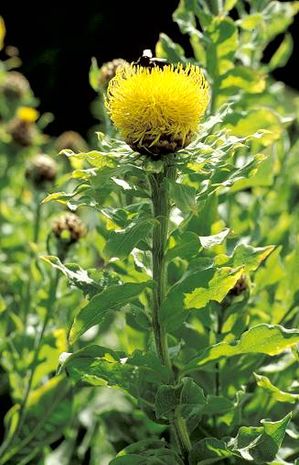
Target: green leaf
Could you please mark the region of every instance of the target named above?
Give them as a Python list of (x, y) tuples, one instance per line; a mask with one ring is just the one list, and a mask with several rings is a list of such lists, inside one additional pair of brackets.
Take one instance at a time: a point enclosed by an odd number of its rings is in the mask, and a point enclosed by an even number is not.
[(186, 372), (191, 371), (210, 362), (212, 362), (224, 357), (226, 358), (238, 355), (252, 353), (259, 353), (272, 356), (277, 355), (289, 348), (299, 343), (299, 330), (294, 329), (290, 330), (286, 329), (279, 325), (274, 325), (260, 324), (250, 329), (242, 334), (241, 338), (230, 343), (223, 342), (213, 345), (206, 349), (198, 356), (189, 362), (186, 367)]
[(258, 247), (254, 247), (245, 244), (241, 244), (236, 246), (230, 258), (226, 256), (220, 255), (215, 259), (217, 265), (224, 264), (228, 266), (236, 267), (241, 266), (244, 268), (244, 272), (248, 272), (255, 271), (266, 258), (272, 253), (275, 248), (274, 246)]
[(201, 419), (203, 410), (206, 404), (206, 399), (202, 388), (191, 378), (186, 377), (177, 385), (164, 385), (160, 386), (157, 392), (155, 403), (155, 408), (157, 419), (164, 418), (170, 419), (175, 417), (177, 411), (179, 411), (183, 419), (187, 422), (188, 428), (192, 432)]
[(223, 75), (222, 76), (219, 82), (219, 86), (221, 90), (221, 93), (225, 93), (225, 95), (232, 95), (236, 92), (240, 92), (240, 90), (244, 90), (248, 93), (260, 93), (264, 91), (266, 84), (265, 77), (262, 73), (255, 71), (250, 68), (243, 66), (236, 66)]
[(120, 259), (125, 258), (129, 255), (133, 248), (137, 246), (140, 241), (146, 239), (150, 234), (154, 223), (154, 219), (148, 218), (147, 219), (132, 223), (124, 229), (119, 231), (112, 231), (110, 234), (104, 250), (104, 253), (107, 258), (118, 258)]
[[(93, 386), (116, 386), (129, 392), (141, 402), (145, 395), (150, 394), (152, 401), (156, 393), (158, 386), (169, 381), (170, 374), (168, 369), (162, 365), (156, 355), (151, 353), (142, 353), (138, 351), (134, 352), (131, 357), (121, 357), (114, 351), (108, 348), (95, 345), (91, 345), (72, 353), (63, 353), (60, 358), (60, 371), (64, 369), (74, 381)], [(149, 392), (153, 385), (155, 388), (154, 393)]]
[(112, 275), (110, 281), (107, 275), (105, 280), (103, 274), (105, 273), (101, 272), (101, 276), (102, 280), (96, 281), (93, 278), (90, 271), (82, 269), (78, 264), (72, 263), (64, 264), (60, 261), (58, 257), (52, 256), (43, 256), (42, 259), (46, 262), (50, 264), (55, 268), (62, 272), (64, 276), (66, 276), (69, 281), (71, 285), (75, 286), (81, 290), (86, 294), (93, 296), (95, 294), (99, 293), (108, 284), (116, 284), (115, 280), (116, 278), (114, 276), (114, 283)]
[(207, 398), (207, 403), (204, 408), (202, 413), (209, 416), (214, 415), (220, 415), (228, 412), (234, 409), (234, 403), (226, 397), (213, 395), (208, 395)]
[(291, 34), (286, 34), (283, 40), (271, 58), (271, 59), (268, 65), (270, 71), (272, 71), (277, 68), (282, 67), (284, 67), (287, 63), (293, 51), (293, 40)]
[(211, 77), (217, 77), (223, 74), (233, 67), (233, 64), (236, 51), (238, 47), (238, 33), (237, 28), (233, 20), (227, 17), (214, 17), (211, 24), (209, 26), (206, 31), (209, 39), (209, 43), (207, 49), (207, 68), (208, 72)]
[(229, 227), (224, 229), (224, 230), (216, 234), (207, 236), (199, 236), (199, 240), (203, 248), (208, 248), (213, 247), (213, 246), (222, 244), (228, 235), (230, 231)]
[(257, 385), (270, 394), (272, 398), (279, 402), (296, 403), (299, 399), (299, 394), (289, 393), (281, 390), (272, 384), (270, 380), (265, 376), (259, 375), (255, 373), (254, 373), (257, 383)]
[(225, 442), (215, 438), (209, 437), (211, 438), (206, 438), (199, 441), (194, 444), (190, 453), (190, 465), (209, 465), (215, 463), (233, 455), (233, 454), (227, 447)]
[(279, 450), (285, 435), (285, 432), (291, 418), (291, 414), (288, 414), (279, 421), (273, 422), (266, 420), (261, 420), (263, 427), (240, 427), (238, 434), (228, 445), (234, 454), (238, 453), (244, 460), (253, 461), (257, 464), (262, 464), (270, 462), (275, 459), (276, 455)]
[(251, 31), (255, 29), (262, 24), (263, 24), (264, 20), (263, 15), (259, 13), (254, 13), (252, 14), (246, 15), (238, 21), (238, 25), (243, 29), (247, 31)]
[(178, 44), (174, 43), (166, 34), (162, 33), (161, 33), (159, 37), (159, 40), (156, 45), (156, 53), (157, 57), (164, 58), (166, 58), (169, 62), (174, 63), (178, 63), (184, 61), (184, 51), (182, 47)]
[(95, 295), (86, 306), (81, 309), (76, 316), (70, 330), (69, 339), (71, 345), (83, 334), (90, 328), (93, 326), (101, 323), (109, 311), (114, 311), (118, 310), (125, 305), (131, 300), (136, 299), (145, 288), (149, 287), (151, 282), (147, 281), (142, 283), (126, 283), (122, 285), (113, 285), (105, 289), (99, 294)]
[(210, 259), (197, 259), (190, 265), (188, 270), (178, 282), (171, 287), (161, 308), (161, 319), (169, 330), (176, 328), (183, 322), (187, 315), (183, 310), (190, 309), (199, 309), (204, 308), (207, 303), (213, 300), (218, 302), (222, 301), (229, 291), (236, 283), (242, 274), (244, 268), (240, 267), (235, 269), (230, 267), (214, 268), (213, 263)]
[(225, 0), (224, 3), (224, 9), (227, 13), (228, 12), (237, 4), (238, 0)]
[(238, 137), (246, 137), (259, 132), (260, 136), (258, 140), (260, 144), (266, 147), (280, 138), (283, 131), (283, 127), (278, 115), (269, 108), (260, 107), (257, 109), (252, 109), (247, 112), (235, 112), (226, 117), (227, 124), (227, 128), (231, 130), (231, 134)]
[(165, 441), (150, 439), (139, 441), (127, 447), (120, 452), (115, 459), (112, 460), (109, 465), (179, 465), (183, 465), (182, 461), (174, 450), (168, 449)]
[[(220, 303), (228, 293), (235, 285), (242, 275), (245, 270), (241, 267), (235, 269), (227, 267), (216, 269), (213, 277), (209, 281), (207, 287), (199, 287), (195, 289), (190, 293), (185, 293), (184, 304), (184, 308), (189, 309), (200, 309), (205, 307), (208, 302), (212, 300)], [(202, 281), (197, 281), (200, 283)]]
[(196, 191), (193, 187), (169, 180), (168, 182), (169, 186), (170, 195), (174, 200), (175, 204), (182, 212), (195, 211), (197, 210), (196, 195)]
[(169, 418), (173, 417), (175, 409), (179, 402), (180, 394), (182, 386), (180, 385), (176, 386), (168, 385), (163, 385), (159, 387), (157, 392), (155, 404), (155, 408), (157, 419), (163, 418)]
[(183, 385), (181, 390), (179, 404), (179, 410), (184, 420), (186, 421), (188, 429), (191, 432), (196, 428), (202, 417), (202, 415), (206, 406), (207, 402), (203, 389), (191, 378), (185, 377), (182, 381)]
[(128, 390), (130, 380), (133, 375), (134, 367), (126, 363), (122, 363), (118, 355), (112, 350), (103, 347), (92, 345), (94, 346), (88, 346), (72, 354), (62, 354), (60, 359), (62, 363), (61, 362), (60, 370), (64, 369), (70, 377), (76, 381), (94, 386), (117, 386)]

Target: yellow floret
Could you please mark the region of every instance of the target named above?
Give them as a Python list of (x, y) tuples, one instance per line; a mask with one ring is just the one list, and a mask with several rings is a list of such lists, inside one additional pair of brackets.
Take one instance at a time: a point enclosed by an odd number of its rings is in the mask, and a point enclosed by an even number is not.
[(36, 121), (38, 119), (39, 115), (38, 111), (35, 109), (31, 107), (19, 107), (17, 111), (17, 118), (25, 122), (32, 123)]
[(106, 106), (113, 122), (124, 138), (132, 147), (142, 149), (144, 145), (150, 151), (160, 153), (154, 150), (156, 146), (160, 147), (163, 141), (179, 141), (180, 148), (186, 146), (197, 131), (201, 117), (204, 115), (209, 102), (209, 86), (200, 68), (192, 65), (183, 66), (179, 64), (161, 67), (147, 68), (133, 65), (118, 69), (115, 77), (110, 81), (107, 93)]

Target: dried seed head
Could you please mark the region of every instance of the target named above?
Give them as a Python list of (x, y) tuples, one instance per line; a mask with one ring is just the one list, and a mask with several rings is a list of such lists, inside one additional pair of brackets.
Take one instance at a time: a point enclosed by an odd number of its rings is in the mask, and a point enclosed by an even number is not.
[(65, 131), (56, 139), (55, 146), (56, 150), (59, 152), (65, 149), (69, 149), (76, 153), (79, 152), (84, 152), (88, 151), (88, 146), (86, 142), (79, 133), (78, 133), (74, 131)]
[(54, 183), (56, 177), (57, 171), (57, 167), (56, 163), (52, 158), (45, 154), (40, 154), (32, 159), (26, 170), (25, 175), (27, 179), (31, 181), (36, 188), (43, 189), (47, 183)]
[(25, 96), (28, 91), (30, 90), (30, 86), (28, 81), (20, 72), (12, 71), (6, 74), (4, 82), (1, 86), (1, 90), (6, 98), (9, 100), (16, 100), (20, 99)]
[(86, 227), (78, 216), (72, 213), (66, 213), (60, 217), (53, 222), (52, 230), (57, 239), (65, 245), (68, 246), (77, 242), (86, 235)]
[(112, 78), (114, 78), (119, 67), (129, 66), (128, 62), (120, 58), (116, 59), (112, 59), (114, 60), (107, 62), (102, 65), (100, 69), (99, 82), (99, 86), (103, 88), (106, 88)]

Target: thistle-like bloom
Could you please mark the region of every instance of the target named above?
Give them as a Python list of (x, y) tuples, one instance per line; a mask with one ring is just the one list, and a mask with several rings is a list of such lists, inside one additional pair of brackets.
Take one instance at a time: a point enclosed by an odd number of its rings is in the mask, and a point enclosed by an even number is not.
[(157, 66), (150, 68), (133, 65), (117, 69), (116, 76), (109, 82), (106, 101), (106, 106), (113, 122), (120, 132), (122, 136), (133, 149), (141, 153), (148, 153), (154, 155), (173, 153), (189, 144), (198, 130), (200, 119), (204, 114), (209, 102), (209, 86), (200, 68), (192, 65), (167, 65), (161, 68)]

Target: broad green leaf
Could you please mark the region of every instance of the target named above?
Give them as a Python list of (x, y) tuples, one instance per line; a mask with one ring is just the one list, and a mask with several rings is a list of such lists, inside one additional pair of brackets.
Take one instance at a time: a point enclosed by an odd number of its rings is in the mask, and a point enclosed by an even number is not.
[(69, 337), (70, 344), (72, 344), (83, 334), (90, 328), (93, 326), (101, 323), (109, 311), (114, 310), (112, 311), (118, 310), (125, 305), (131, 300), (136, 299), (145, 288), (150, 286), (150, 281), (140, 283), (127, 283), (120, 285), (113, 285), (103, 290), (101, 293), (94, 296), (87, 305), (80, 309), (71, 327)]
[(219, 86), (222, 92), (223, 92), (227, 95), (234, 94), (234, 92), (240, 92), (240, 90), (244, 90), (248, 93), (260, 93), (264, 91), (266, 84), (265, 77), (262, 73), (255, 71), (250, 68), (243, 66), (237, 66), (222, 75)]
[(195, 211), (197, 210), (196, 195), (196, 189), (190, 186), (175, 182), (176, 181), (169, 181), (169, 188), (171, 197), (174, 199), (175, 204), (182, 212)]
[(229, 227), (224, 229), (224, 230), (216, 234), (215, 234), (208, 236), (199, 236), (199, 240), (203, 248), (208, 248), (213, 247), (213, 246), (222, 244), (228, 235), (230, 231)]
[(208, 283), (208, 287), (199, 287), (195, 289), (190, 293), (185, 293), (184, 304), (184, 308), (189, 309), (199, 309), (205, 307), (208, 302), (212, 300), (220, 303), (231, 289), (233, 288), (242, 275), (245, 270), (241, 267), (235, 269), (227, 267), (223, 267), (216, 270), (214, 275)]
[[(86, 294), (93, 296), (103, 290), (103, 288), (110, 284), (116, 284), (120, 282), (112, 273), (110, 277), (109, 274), (104, 272), (100, 272), (96, 273), (94, 269), (92, 274), (91, 270), (86, 270), (82, 268), (77, 264), (72, 263), (64, 264), (60, 261), (58, 257), (52, 256), (43, 256), (42, 259), (46, 262), (51, 264), (55, 268), (62, 272), (66, 276), (69, 281), (71, 285), (75, 286), (81, 290)], [(97, 275), (97, 280), (94, 279), (95, 275)]]
[(179, 402), (180, 394), (182, 386), (180, 385), (176, 386), (168, 385), (163, 385), (159, 387), (157, 392), (155, 404), (155, 408), (157, 419), (159, 419), (163, 417), (170, 418), (174, 416), (174, 412)]
[(169, 330), (179, 327), (186, 317), (185, 309), (199, 309), (204, 308), (207, 303), (211, 301), (221, 302), (243, 273), (243, 267), (233, 268), (227, 267), (219, 268), (215, 268), (211, 259), (196, 259), (188, 270), (178, 282), (171, 287), (161, 308), (161, 319)]
[(255, 29), (259, 26), (263, 24), (264, 20), (263, 15), (260, 13), (254, 13), (245, 16), (238, 21), (238, 25), (243, 29), (249, 31), (251, 31)]
[(206, 403), (206, 399), (202, 388), (190, 378), (186, 377), (182, 379), (180, 384), (174, 386), (172, 385), (163, 385), (159, 387), (156, 397), (155, 404), (156, 415), (158, 419), (163, 417), (170, 419), (176, 415), (176, 411), (178, 409), (183, 419), (187, 422), (189, 430), (193, 430), (199, 422), (202, 416), (202, 412)]
[(177, 257), (180, 257), (186, 259), (190, 259), (195, 256), (197, 256), (200, 247), (200, 243), (198, 237), (198, 235), (191, 231), (187, 231), (182, 234), (177, 237), (178, 238), (171, 237), (170, 242), (171, 246), (167, 252), (167, 260), (169, 261)]
[(241, 244), (236, 246), (231, 257), (220, 255), (215, 258), (216, 264), (223, 264), (227, 266), (237, 267), (242, 266), (245, 272), (249, 272), (257, 270), (259, 266), (273, 251), (275, 247), (274, 246), (258, 247), (254, 247), (245, 244)]
[(232, 456), (233, 454), (228, 448), (225, 442), (221, 440), (214, 438), (210, 437), (201, 440), (197, 442), (195, 442), (190, 453), (190, 465), (209, 465), (224, 460), (224, 459)]
[[(238, 137), (246, 137), (258, 132), (260, 133), (259, 143), (266, 147), (280, 138), (283, 130), (283, 127), (277, 114), (268, 108), (259, 107), (258, 109), (252, 109), (247, 112), (243, 112), (239, 113), (235, 112), (226, 118), (227, 122), (227, 128), (231, 129), (231, 134)], [(262, 134), (262, 129), (265, 132)]]
[(146, 239), (150, 234), (154, 223), (154, 219), (148, 218), (137, 222), (132, 222), (129, 226), (122, 230), (118, 231), (112, 231), (110, 234), (104, 250), (105, 256), (109, 258), (120, 258), (118, 259), (126, 258), (130, 253), (138, 244), (142, 240)]
[(217, 77), (223, 74), (233, 67), (233, 63), (238, 44), (238, 33), (237, 28), (232, 19), (227, 17), (214, 17), (206, 32), (207, 32), (209, 40), (209, 44), (207, 48), (207, 70), (211, 77)]
[(191, 378), (186, 377), (182, 379), (183, 386), (181, 390), (179, 402), (179, 410), (184, 420), (186, 421), (188, 429), (191, 433), (194, 430), (200, 421), (203, 413), (206, 406), (207, 402), (203, 389)]
[(118, 355), (113, 351), (107, 348), (93, 345), (94, 346), (88, 346), (72, 354), (62, 354), (60, 360), (62, 361), (60, 368), (65, 370), (69, 376), (77, 382), (80, 382), (94, 386), (117, 386), (128, 390), (130, 379), (133, 375), (134, 367), (125, 363), (122, 363)]
[(224, 357), (226, 358), (238, 355), (251, 353), (255, 354), (259, 353), (272, 356), (277, 355), (299, 343), (299, 330), (294, 329), (290, 330), (286, 329), (279, 325), (274, 325), (260, 324), (243, 333), (240, 339), (232, 342), (231, 343), (223, 342), (213, 345), (206, 349), (198, 356), (189, 362), (186, 367), (186, 372), (191, 371), (210, 362), (212, 362)]
[(127, 447), (120, 452), (115, 459), (112, 460), (109, 465), (180, 465), (184, 464), (177, 454), (175, 450), (167, 448), (167, 445), (165, 441), (151, 439), (147, 439), (138, 442)]
[(160, 362), (156, 355), (150, 353), (144, 354), (137, 351), (130, 357), (121, 357), (113, 350), (101, 346), (91, 345), (71, 354), (67, 353), (62, 354), (60, 358), (60, 371), (65, 370), (70, 377), (76, 381), (93, 386), (115, 386), (128, 391), (140, 401), (142, 398), (142, 387), (149, 390), (148, 383), (154, 384), (159, 386), (169, 380), (169, 372)]
[(184, 61), (184, 51), (182, 47), (178, 44), (174, 43), (166, 34), (162, 33), (161, 33), (159, 37), (159, 40), (156, 45), (156, 53), (157, 57), (164, 58), (166, 58), (169, 62), (173, 63), (177, 63), (183, 61)]
[(278, 402), (282, 402), (293, 403), (297, 402), (299, 399), (299, 394), (289, 393), (281, 390), (272, 384), (270, 380), (265, 376), (259, 375), (255, 373), (254, 373), (257, 383), (257, 385), (269, 393), (273, 399), (274, 399)]
[(288, 414), (279, 421), (273, 422), (266, 420), (261, 420), (263, 427), (247, 427), (245, 426), (240, 428), (238, 434), (228, 445), (229, 449), (236, 454), (236, 453), (245, 460), (252, 461), (257, 464), (262, 464), (270, 462), (275, 459), (275, 457), (282, 443), (286, 430), (291, 418), (291, 414)]
[(205, 405), (202, 413), (209, 416), (214, 415), (219, 415), (229, 412), (227, 411), (232, 411), (235, 407), (233, 402), (227, 398), (222, 396), (211, 395), (207, 395), (207, 404)]

